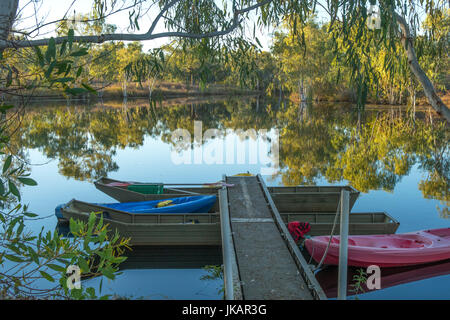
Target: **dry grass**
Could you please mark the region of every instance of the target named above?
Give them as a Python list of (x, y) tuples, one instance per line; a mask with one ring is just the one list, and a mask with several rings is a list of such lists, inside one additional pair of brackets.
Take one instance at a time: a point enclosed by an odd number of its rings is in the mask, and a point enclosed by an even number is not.
[[(257, 91), (237, 87), (233, 87), (220, 84), (210, 84), (205, 88), (201, 88), (197, 85), (188, 85), (180, 83), (168, 82), (157, 82), (154, 87), (152, 93), (152, 98), (163, 99), (167, 99), (179, 97), (212, 96), (225, 96), (246, 95), (256, 93)], [(124, 96), (122, 86), (120, 83), (116, 83), (105, 85), (98, 83), (93, 83), (92, 86), (99, 91), (98, 92), (97, 96), (102, 94), (103, 98), (121, 98)], [(148, 83), (143, 83), (142, 86), (137, 83), (131, 82), (127, 86), (127, 97), (134, 98), (148, 98), (149, 94)], [(42, 88), (34, 90), (32, 94), (33, 98), (48, 98), (52, 99), (65, 97), (62, 92)], [(97, 94), (87, 93), (77, 98), (95, 97)], [(5, 100), (9, 100), (7, 96)]]

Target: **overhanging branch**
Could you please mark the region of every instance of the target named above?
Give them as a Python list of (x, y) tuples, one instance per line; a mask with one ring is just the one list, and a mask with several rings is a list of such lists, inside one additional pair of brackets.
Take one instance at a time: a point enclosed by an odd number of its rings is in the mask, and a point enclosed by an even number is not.
[[(102, 43), (108, 41), (145, 41), (168, 37), (176, 37), (198, 39), (222, 36), (230, 33), (236, 29), (242, 21), (239, 16), (272, 2), (274, 0), (264, 0), (246, 8), (235, 10), (233, 14), (233, 18), (229, 27), (225, 29), (204, 33), (194, 33), (175, 31), (171, 32), (153, 33), (157, 24), (163, 15), (180, 0), (174, 0), (167, 3), (161, 10), (146, 33), (140, 34), (119, 33), (115, 34), (107, 34), (84, 36), (74, 36), (72, 41), (80, 43)], [(48, 45), (50, 38), (44, 38), (46, 39), (28, 40), (12, 40), (0, 39), (0, 49), (11, 48), (21, 48)], [(56, 44), (59, 44), (69, 40), (67, 36), (62, 36), (54, 38)]]

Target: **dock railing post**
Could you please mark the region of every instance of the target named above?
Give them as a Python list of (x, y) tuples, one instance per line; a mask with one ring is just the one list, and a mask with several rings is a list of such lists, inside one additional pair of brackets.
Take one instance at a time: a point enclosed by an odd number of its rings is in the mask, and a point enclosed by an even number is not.
[(220, 214), (221, 227), (222, 245), (224, 268), (224, 276), (225, 298), (227, 300), (234, 300), (234, 295), (233, 280), (231, 260), (232, 254), (231, 250), (233, 250), (232, 245), (230, 222), (227, 206), (228, 206), (227, 194), (224, 186), (223, 188), (219, 190)]
[(341, 192), (341, 202), (340, 200), (341, 208), (340, 231), (339, 260), (338, 281), (338, 300), (346, 300), (347, 290), (347, 278), (348, 256), (348, 243), (349, 221), (349, 209), (350, 191), (343, 189)]

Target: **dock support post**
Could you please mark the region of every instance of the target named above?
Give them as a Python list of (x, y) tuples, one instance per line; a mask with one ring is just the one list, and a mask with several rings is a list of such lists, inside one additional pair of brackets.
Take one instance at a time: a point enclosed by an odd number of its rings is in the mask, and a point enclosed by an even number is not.
[(228, 210), (227, 196), (225, 188), (219, 189), (220, 214), (221, 224), (222, 246), (224, 265), (224, 276), (225, 298), (227, 300), (234, 300), (233, 280), (231, 258), (232, 254), (231, 250), (233, 250), (232, 245), (230, 222)]
[(347, 278), (348, 256), (348, 246), (349, 214), (349, 206), (350, 194), (348, 190), (341, 190), (341, 209), (340, 234), (339, 257), (338, 286), (338, 300), (346, 300), (347, 288)]

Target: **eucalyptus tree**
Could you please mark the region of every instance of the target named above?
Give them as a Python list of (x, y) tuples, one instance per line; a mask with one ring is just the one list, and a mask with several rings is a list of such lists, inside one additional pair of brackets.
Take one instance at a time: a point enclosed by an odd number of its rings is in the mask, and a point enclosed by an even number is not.
[[(416, 36), (419, 32), (420, 18), (423, 13), (431, 15), (446, 9), (449, 4), (444, 0), (379, 0), (378, 5), (378, 14), (379, 22), (374, 30), (367, 27), (368, 18), (372, 19), (373, 11), (369, 11), (367, 7), (375, 4), (375, 0), (335, 0), (331, 1), (315, 0), (286, 0), (282, 1), (266, 0), (197, 0), (193, 1), (181, 0), (155, 0), (151, 1), (135, 0), (92, 0), (92, 20), (101, 20), (127, 10), (129, 17), (129, 32), (125, 33), (108, 32), (88, 35), (71, 35), (52, 37), (35, 37), (41, 28), (50, 26), (69, 18), (65, 16), (59, 20), (41, 23), (28, 30), (19, 30), (15, 27), (20, 9), (18, 0), (3, 0), (0, 4), (0, 51), (9, 48), (16, 49), (49, 45), (62, 45), (70, 39), (74, 42), (91, 43), (102, 43), (108, 41), (151, 41), (156, 39), (173, 37), (189, 43), (200, 41), (204, 44), (203, 56), (217, 52), (210, 49), (221, 47), (231, 51), (246, 42), (253, 42), (247, 31), (257, 27), (278, 25), (283, 21), (287, 21), (301, 36), (303, 27), (310, 16), (319, 12), (328, 16), (330, 21), (328, 32), (334, 37), (344, 39), (340, 43), (336, 43), (336, 53), (345, 53), (345, 59), (353, 68), (352, 76), (357, 88), (360, 104), (364, 105), (368, 87), (377, 77), (370, 65), (370, 47), (374, 44), (391, 49), (391, 54), (386, 58), (385, 67), (392, 72), (397, 57), (396, 50), (398, 44), (402, 45), (411, 71), (423, 88), (428, 101), (437, 112), (449, 120), (450, 114), (449, 109), (438, 96), (432, 83), (419, 64), (414, 46)], [(143, 17), (150, 12), (154, 13), (153, 21), (145, 32), (139, 32)], [(156, 30), (157, 25), (163, 23), (166, 29), (160, 32)], [(432, 30), (436, 27), (432, 18), (429, 26)], [(75, 0), (72, 5), (77, 5)]]
[[(302, 40), (295, 36), (292, 32), (288, 34), (281, 32), (276, 32), (273, 43), (273, 51), (279, 61), (280, 60), (283, 71), (287, 76), (287, 85), (293, 92), (298, 91), (300, 96), (307, 90), (312, 94), (313, 88), (316, 94), (323, 94), (326, 90), (329, 83), (334, 83), (335, 73), (332, 54), (331, 46), (331, 42), (325, 29), (327, 25), (319, 26), (315, 17), (312, 17), (302, 29)], [(302, 42), (308, 43), (306, 48)], [(333, 89), (338, 89), (335, 84)]]

